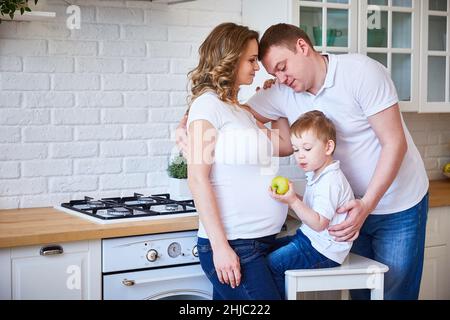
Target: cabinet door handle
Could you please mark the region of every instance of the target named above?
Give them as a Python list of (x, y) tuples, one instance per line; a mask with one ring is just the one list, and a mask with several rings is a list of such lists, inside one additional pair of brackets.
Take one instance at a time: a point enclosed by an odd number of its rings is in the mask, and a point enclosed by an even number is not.
[(62, 254), (64, 253), (62, 246), (58, 245), (53, 245), (51, 246), (46, 246), (41, 248), (40, 251), (40, 255), (45, 256), (57, 255)]
[(123, 282), (122, 280), (123, 285), (127, 286), (131, 286), (135, 285), (135, 281), (133, 280), (124, 279)]

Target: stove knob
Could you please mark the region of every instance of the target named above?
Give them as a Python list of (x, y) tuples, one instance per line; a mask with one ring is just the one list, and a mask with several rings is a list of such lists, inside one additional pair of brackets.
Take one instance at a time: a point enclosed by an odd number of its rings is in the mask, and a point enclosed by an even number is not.
[(152, 262), (156, 261), (158, 257), (158, 252), (154, 249), (152, 249), (148, 251), (146, 256), (148, 261)]
[(194, 257), (198, 257), (198, 252), (197, 245), (195, 245), (192, 250), (192, 255), (193, 253)]

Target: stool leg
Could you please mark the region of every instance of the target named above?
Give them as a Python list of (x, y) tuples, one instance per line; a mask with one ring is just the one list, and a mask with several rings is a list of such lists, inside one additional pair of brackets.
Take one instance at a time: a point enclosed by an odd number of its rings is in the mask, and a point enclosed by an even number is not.
[(297, 296), (297, 278), (286, 275), (285, 278), (285, 294), (286, 300), (296, 300)]
[(378, 273), (380, 274), (376, 274), (374, 285), (371, 289), (371, 300), (383, 300), (384, 298), (384, 274), (382, 273)]
[(349, 300), (349, 290), (345, 289), (343, 290), (341, 290), (341, 300)]

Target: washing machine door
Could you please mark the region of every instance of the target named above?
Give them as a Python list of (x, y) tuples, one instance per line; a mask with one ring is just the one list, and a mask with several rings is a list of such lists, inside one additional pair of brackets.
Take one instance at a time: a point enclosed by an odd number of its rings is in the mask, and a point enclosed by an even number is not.
[(212, 294), (203, 291), (191, 290), (182, 290), (178, 291), (164, 292), (163, 293), (150, 297), (147, 298), (150, 300), (212, 300)]
[(180, 266), (158, 269), (154, 269), (107, 275), (103, 276), (103, 298), (106, 300), (140, 300), (144, 299), (161, 300), (212, 300), (212, 286), (201, 268), (199, 264), (185, 266)]

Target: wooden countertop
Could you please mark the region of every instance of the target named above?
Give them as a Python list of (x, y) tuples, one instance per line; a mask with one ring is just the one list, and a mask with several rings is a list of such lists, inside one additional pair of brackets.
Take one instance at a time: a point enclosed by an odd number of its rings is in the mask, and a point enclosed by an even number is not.
[[(57, 210), (53, 208), (32, 208), (30, 209), (22, 209), (0, 210), (0, 248), (64, 242), (118, 237), (123, 236), (139, 235), (166, 232), (193, 230), (198, 229), (198, 217), (181, 217), (147, 221), (142, 221), (108, 224), (98, 224)], [(435, 207), (450, 206), (450, 179), (445, 180), (430, 181), (430, 207)]]
[(198, 229), (198, 216), (172, 218), (121, 223), (103, 224), (98, 224), (49, 207), (50, 208), (40, 208), (0, 210), (0, 248), (52, 243), (86, 240), (127, 236)]
[(450, 206), (450, 179), (445, 179), (447, 180), (442, 180), (430, 181), (429, 194), (430, 195), (429, 204), (430, 207), (437, 207)]

